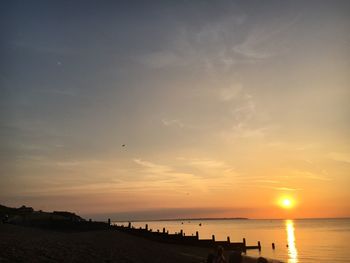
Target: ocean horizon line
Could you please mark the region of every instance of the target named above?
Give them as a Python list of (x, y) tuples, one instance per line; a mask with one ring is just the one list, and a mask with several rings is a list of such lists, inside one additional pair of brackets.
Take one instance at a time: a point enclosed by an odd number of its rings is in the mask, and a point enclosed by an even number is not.
[(172, 218), (168, 219), (164, 218), (160, 219), (146, 219), (126, 220), (110, 220), (115, 223), (128, 222), (147, 222), (168, 221), (206, 221), (225, 220), (323, 220), (346, 219), (350, 219), (350, 217), (318, 217), (312, 218), (314, 217), (304, 218), (257, 218), (237, 217), (216, 217), (210, 218)]

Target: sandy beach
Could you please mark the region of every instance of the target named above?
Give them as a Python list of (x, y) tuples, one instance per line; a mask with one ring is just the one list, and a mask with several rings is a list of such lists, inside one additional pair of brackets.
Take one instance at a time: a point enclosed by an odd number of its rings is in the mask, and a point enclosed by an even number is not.
[[(152, 241), (113, 230), (92, 231), (84, 232), (60, 232), (27, 227), (18, 226), (7, 224), (0, 224), (0, 262), (143, 262), (147, 263), (162, 262), (182, 262), (186, 263), (205, 262), (209, 250), (205, 248), (167, 244)], [(246, 257), (243, 262), (256, 262), (256, 260)]]

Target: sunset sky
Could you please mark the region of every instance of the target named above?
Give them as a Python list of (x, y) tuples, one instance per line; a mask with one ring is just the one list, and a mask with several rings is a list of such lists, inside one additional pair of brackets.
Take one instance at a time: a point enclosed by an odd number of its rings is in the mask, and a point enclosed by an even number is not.
[[(304, 217), (350, 217), (350, 1), (156, 1), (145, 3), (134, 1), (3, 1), (0, 5), (0, 93), (0, 204), (17, 207), (24, 204), (42, 210), (70, 210), (87, 217), (116, 219), (198, 217), (297, 218)], [(278, 205), (284, 196), (293, 200), (293, 207), (285, 210)]]

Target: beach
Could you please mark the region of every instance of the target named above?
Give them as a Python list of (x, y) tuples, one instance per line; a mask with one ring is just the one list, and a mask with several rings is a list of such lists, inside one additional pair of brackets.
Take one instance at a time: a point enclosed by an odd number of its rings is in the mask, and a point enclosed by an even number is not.
[[(205, 262), (209, 249), (197, 247), (168, 244), (153, 241), (114, 230), (107, 230), (76, 232), (63, 232), (6, 224), (0, 224), (0, 262), (140, 262), (151, 263), (158, 262), (182, 262), (187, 263)], [(248, 263), (256, 262), (256, 259), (245, 257), (243, 262)]]

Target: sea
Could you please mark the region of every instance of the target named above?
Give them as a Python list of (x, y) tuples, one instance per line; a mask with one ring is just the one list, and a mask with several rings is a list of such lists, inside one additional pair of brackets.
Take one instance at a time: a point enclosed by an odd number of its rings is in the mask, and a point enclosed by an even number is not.
[[(151, 231), (160, 231), (164, 228), (171, 233), (178, 233), (182, 230), (185, 235), (194, 235), (198, 230), (200, 239), (211, 239), (214, 234), (216, 240), (226, 240), (229, 235), (231, 242), (241, 242), (245, 237), (247, 245), (257, 245), (259, 240), (261, 244), (261, 251), (255, 250), (247, 250), (247, 255), (256, 257), (261, 256), (289, 263), (338, 263), (350, 262), (350, 219), (295, 219), (291, 220), (245, 219), (191, 220), (152, 221), (132, 222), (132, 225), (137, 228), (141, 227), (144, 228), (146, 223)], [(272, 243), (275, 243), (275, 249), (272, 249)], [(114, 222), (119, 225), (120, 223)]]

